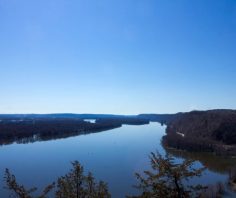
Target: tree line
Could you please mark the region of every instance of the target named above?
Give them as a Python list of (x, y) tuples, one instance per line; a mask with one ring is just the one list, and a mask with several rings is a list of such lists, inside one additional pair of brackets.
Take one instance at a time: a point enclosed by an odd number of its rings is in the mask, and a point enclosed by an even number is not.
[(54, 139), (64, 138), (78, 135), (91, 133), (103, 131), (120, 127), (124, 124), (135, 125), (149, 124), (149, 120), (133, 117), (128, 117), (126, 118), (103, 118), (97, 119), (95, 123), (88, 122), (78, 118), (47, 118), (27, 119), (23, 120), (19, 119), (12, 120), (10, 119), (0, 120), (0, 144), (8, 144), (16, 142), (19, 143), (24, 143)]
[(68, 137), (75, 135), (83, 134), (102, 131), (116, 128), (121, 127), (122, 123), (112, 122), (106, 122), (92, 123), (79, 119), (33, 119), (35, 120), (16, 121), (12, 122), (12, 121), (5, 121), (0, 122), (0, 144), (9, 144), (15, 142), (24, 143), (29, 142), (40, 141), (44, 140), (61, 138)]

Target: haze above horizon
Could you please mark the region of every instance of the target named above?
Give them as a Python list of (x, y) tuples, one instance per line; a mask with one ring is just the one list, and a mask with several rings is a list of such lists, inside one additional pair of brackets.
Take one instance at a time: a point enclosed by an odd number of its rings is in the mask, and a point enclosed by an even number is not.
[(113, 1), (105, 0), (90, 0), (86, 1), (78, 0), (43, 0), (39, 1), (23, 0), (0, 0), (0, 88), (1, 92), (0, 103), (0, 114), (9, 113), (90, 113), (115, 114), (164, 113), (174, 113), (194, 110), (217, 109), (236, 109), (236, 1), (206, 0), (193, 1), (183, 0), (177, 1), (155, 0), (117, 0)]

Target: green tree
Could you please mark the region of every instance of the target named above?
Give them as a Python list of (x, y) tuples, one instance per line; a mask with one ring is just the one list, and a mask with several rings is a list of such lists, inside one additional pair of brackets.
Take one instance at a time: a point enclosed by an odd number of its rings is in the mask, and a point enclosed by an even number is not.
[(181, 198), (200, 197), (202, 192), (206, 187), (199, 185), (187, 185), (188, 180), (192, 178), (197, 176), (201, 176), (201, 175), (205, 168), (201, 168), (197, 169), (193, 168), (194, 161), (186, 160), (181, 163), (175, 163), (173, 158), (169, 154), (164, 157), (159, 154), (151, 153), (151, 156), (150, 156), (152, 171), (145, 171), (143, 176), (137, 173), (136, 172), (136, 176), (140, 183), (135, 187), (142, 191), (141, 195), (132, 196), (138, 198)]

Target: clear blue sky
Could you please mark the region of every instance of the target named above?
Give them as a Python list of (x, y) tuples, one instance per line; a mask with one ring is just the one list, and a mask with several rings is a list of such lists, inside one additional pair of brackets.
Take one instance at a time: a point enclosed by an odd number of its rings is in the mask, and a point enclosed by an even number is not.
[(97, 0), (0, 0), (0, 113), (49, 113), (56, 112), (133, 114), (142, 113), (169, 113), (181, 111), (189, 111), (195, 109), (236, 108), (236, 0)]

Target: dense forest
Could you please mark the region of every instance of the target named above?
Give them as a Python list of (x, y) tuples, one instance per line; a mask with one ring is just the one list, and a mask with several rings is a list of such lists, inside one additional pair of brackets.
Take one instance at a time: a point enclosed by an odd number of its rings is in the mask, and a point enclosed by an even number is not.
[(164, 145), (174, 147), (178, 149), (184, 149), (190, 151), (202, 151), (213, 152), (217, 154), (224, 155), (236, 155), (236, 111), (232, 110), (212, 110), (208, 111), (196, 111), (185, 113), (173, 120), (167, 125), (167, 129), (166, 131), (167, 135), (163, 137), (163, 141)]
[(0, 122), (0, 144), (8, 144), (14, 142), (23, 143), (44, 140), (62, 138), (71, 136), (76, 135), (89, 133), (101, 131), (116, 128), (122, 125), (119, 123), (109, 123), (105, 122), (101, 123), (92, 123), (88, 122), (78, 119), (35, 119), (31, 120), (24, 120), (4, 121)]
[(120, 127), (124, 124), (140, 125), (141, 124), (148, 124), (149, 122), (148, 120), (134, 117), (130, 117), (124, 118), (119, 117), (103, 118), (97, 119), (95, 123), (89, 122), (79, 118), (71, 118), (59, 117), (55, 118), (51, 117), (44, 117), (32, 118), (32, 117), (21, 119), (23, 117), (19, 118), (6, 117), (0, 121), (0, 144), (9, 144), (15, 142), (20, 143), (24, 143), (54, 139), (64, 138), (72, 136), (97, 132), (108, 130)]

